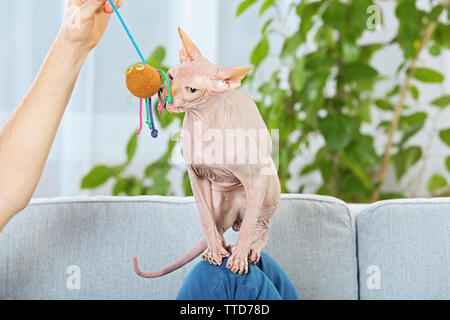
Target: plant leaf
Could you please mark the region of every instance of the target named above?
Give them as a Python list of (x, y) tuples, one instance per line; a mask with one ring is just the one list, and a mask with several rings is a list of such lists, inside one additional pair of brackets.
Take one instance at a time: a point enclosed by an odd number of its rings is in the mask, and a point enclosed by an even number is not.
[(373, 44), (369, 45), (359, 46), (359, 56), (358, 58), (361, 62), (368, 63), (371, 59), (374, 53), (378, 51), (379, 50), (384, 48), (384, 46), (379, 44)]
[(450, 157), (449, 155), (446, 159), (446, 166), (449, 173), (450, 171)]
[(450, 128), (449, 128), (445, 130), (441, 130), (439, 133), (439, 135), (443, 142), (444, 142), (448, 145), (446, 146), (450, 146)]
[(319, 98), (327, 81), (329, 74), (327, 73), (316, 73), (311, 76), (312, 77), (307, 78), (306, 84), (304, 88), (303, 92), (305, 92), (305, 98), (310, 101), (312, 101)]
[(398, 5), (396, 9), (396, 15), (399, 20), (398, 38), (398, 42), (404, 53), (406, 59), (413, 57), (416, 52), (415, 44), (418, 40), (420, 38), (422, 27), (421, 13), (419, 11), (416, 7), (415, 0), (406, 0), (402, 1), (399, 1)]
[(157, 183), (155, 183), (151, 186), (147, 188), (144, 192), (147, 195), (168, 195), (168, 194), (170, 190), (170, 182), (165, 178), (160, 178)]
[(238, 7), (236, 13), (237, 18), (239, 16), (243, 13), (251, 6), (257, 2), (259, 0), (246, 0), (242, 2), (241, 2)]
[(356, 43), (357, 42), (352, 39), (348, 39), (347, 37), (342, 39), (341, 40), (339, 44), (341, 49), (341, 53), (342, 59), (344, 63), (350, 63), (354, 62), (358, 59), (359, 55), (359, 49)]
[(439, 44), (436, 43), (431, 46), (430, 45), (429, 52), (432, 56), (439, 56), (441, 53), (441, 48)]
[(308, 71), (315, 72), (320, 71), (324, 71), (328, 72), (334, 65), (335, 67), (335, 62), (333, 58), (320, 51), (316, 52), (306, 55), (305, 60), (305, 67)]
[(388, 101), (386, 100), (381, 99), (377, 99), (376, 101), (375, 99), (375, 104), (378, 108), (382, 110), (386, 110), (390, 111), (394, 110), (394, 105)]
[(315, 171), (318, 169), (316, 164), (314, 163), (310, 163), (312, 164), (309, 164), (303, 167), (300, 173), (300, 175), (305, 175)]
[(307, 35), (313, 26), (313, 17), (318, 13), (323, 1), (305, 2), (303, 1), (297, 6), (296, 13), (301, 19), (299, 28), (298, 32), (299, 34), (300, 42), (305, 41)]
[(325, 183), (327, 183), (330, 181), (333, 174), (333, 164), (332, 162), (327, 160), (328, 161), (322, 161), (319, 165), (322, 178)]
[(446, 24), (439, 22), (434, 32), (432, 37), (435, 43), (440, 46), (440, 47), (449, 49), (450, 47), (450, 24)]
[(160, 46), (156, 47), (150, 56), (147, 60), (147, 63), (152, 66), (156, 68), (160, 68), (162, 65), (162, 63), (166, 55), (166, 51), (164, 47)]
[(260, 9), (259, 14), (260, 16), (264, 14), (265, 11), (269, 8), (274, 5), (275, 1), (276, 0), (266, 0), (262, 5)]
[(419, 127), (419, 129), (423, 126), (428, 116), (427, 113), (423, 112), (417, 112), (407, 116), (403, 116), (400, 118), (398, 128), (402, 131), (407, 131), (412, 129), (413, 128)]
[(295, 90), (300, 91), (302, 90), (306, 82), (306, 76), (304, 59), (297, 59), (295, 63), (293, 72), (292, 73), (293, 86)]
[(429, 192), (432, 193), (446, 186), (447, 184), (447, 182), (445, 178), (438, 174), (434, 174), (429, 180), (427, 186)]
[(386, 120), (383, 120), (385, 121), (381, 121), (378, 125), (377, 128), (382, 129), (387, 133), (389, 129), (390, 125), (391, 127), (391, 122)]
[(126, 192), (128, 196), (138, 196), (143, 194), (142, 181), (138, 179), (133, 179), (133, 180), (129, 182), (126, 188)]
[(127, 161), (130, 162), (133, 158), (135, 155), (137, 148), (138, 135), (134, 133), (130, 139), (127, 145), (126, 151), (127, 155)]
[(322, 16), (324, 23), (329, 25), (335, 29), (339, 31), (343, 31), (346, 25), (347, 21), (346, 17), (347, 15), (347, 6), (343, 3), (339, 1), (332, 1), (329, 5), (324, 12)]
[(395, 85), (386, 95), (389, 97), (395, 96), (396, 95), (400, 93), (401, 89), (399, 85)]
[(432, 9), (428, 15), (428, 19), (431, 21), (436, 20), (441, 14), (444, 8), (442, 4), (440, 4), (433, 8)]
[(251, 63), (254, 65), (255, 69), (259, 66), (262, 61), (266, 58), (269, 52), (270, 46), (269, 42), (266, 36), (264, 36), (261, 40), (256, 46), (253, 51), (251, 55)]
[(428, 68), (420, 67), (418, 68), (417, 68), (415, 73), (414, 78), (422, 82), (429, 83), (440, 83), (444, 80), (444, 76), (440, 73), (437, 71)]
[(415, 146), (411, 146), (406, 149), (401, 149), (392, 157), (394, 165), (396, 169), (396, 176), (397, 180), (400, 180), (410, 167), (418, 162), (422, 156), (422, 151), (420, 147)]
[(366, 189), (370, 189), (371, 188), (371, 184), (369, 179), (363, 168), (359, 163), (351, 161), (346, 157), (345, 153), (341, 155), (340, 161), (341, 165), (349, 169), (359, 181), (363, 184)]
[(410, 85), (409, 88), (409, 90), (413, 99), (417, 101), (419, 98), (419, 91), (417, 87), (413, 85)]
[(342, 71), (343, 75), (345, 76), (347, 81), (369, 80), (370, 79), (375, 77), (379, 74), (378, 73), (375, 69), (368, 65), (368, 64), (360, 62), (352, 62), (354, 63), (347, 64), (343, 66)]
[(419, 112), (406, 116), (402, 116), (399, 121), (398, 127), (399, 131), (403, 131), (403, 136), (401, 140), (398, 144), (400, 146), (404, 144), (422, 128), (428, 116), (425, 112)]
[(325, 139), (327, 147), (332, 153), (337, 153), (342, 150), (351, 142), (353, 138), (356, 134), (358, 129), (358, 123), (356, 119), (350, 116), (344, 114), (338, 113), (340, 114), (329, 114), (324, 118), (319, 118), (319, 129)]
[(274, 19), (269, 19), (264, 25), (261, 31), (262, 34), (265, 35), (269, 26), (272, 24), (273, 20)]
[(380, 158), (377, 154), (374, 145), (374, 141), (373, 137), (366, 135), (359, 135), (358, 139), (354, 139), (348, 147), (346, 148), (345, 153), (348, 160), (354, 163), (358, 163), (363, 166), (375, 165), (380, 163)]
[(129, 179), (125, 178), (119, 178), (113, 188), (112, 194), (115, 196), (117, 196), (124, 192), (127, 187), (128, 183), (129, 183)]
[(436, 99), (431, 102), (431, 105), (436, 106), (442, 109), (450, 105), (450, 95), (446, 95), (441, 97), (440, 97)]
[(367, 9), (373, 2), (370, 0), (359, 0), (357, 1), (351, 1), (349, 8), (349, 24), (351, 25), (353, 33), (355, 33), (358, 38), (367, 27), (367, 21), (369, 17), (369, 12), (368, 14)]
[(184, 176), (183, 174), (183, 187), (185, 196), (192, 196), (193, 194), (189, 177), (188, 172), (185, 172)]
[(299, 46), (302, 42), (302, 38), (299, 30), (291, 36), (286, 39), (283, 45), (283, 46), (280, 57), (282, 61), (286, 59), (290, 56), (294, 56), (295, 58), (295, 55)]

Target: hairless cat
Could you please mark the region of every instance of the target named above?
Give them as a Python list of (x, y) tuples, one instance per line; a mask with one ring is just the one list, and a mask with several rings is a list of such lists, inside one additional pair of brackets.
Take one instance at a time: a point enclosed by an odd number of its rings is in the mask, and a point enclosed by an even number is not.
[[(147, 278), (160, 277), (186, 264), (202, 253), (202, 259), (214, 265), (222, 265), (222, 258), (229, 257), (226, 267), (235, 273), (241, 274), (248, 273), (248, 262), (257, 263), (268, 240), (269, 222), (276, 210), (280, 196), (280, 184), (274, 163), (270, 155), (272, 147), (270, 134), (253, 100), (245, 94), (235, 90), (241, 86), (241, 81), (252, 68), (245, 67), (221, 68), (208, 61), (185, 33), (178, 29), (183, 44), (180, 54), (180, 65), (170, 69), (168, 75), (172, 89), (173, 103), (167, 105), (167, 111), (174, 113), (186, 112), (180, 137), (180, 148), (186, 162), (192, 188), (206, 237), (192, 249), (170, 265), (158, 271), (145, 273), (139, 269), (136, 257), (134, 257), (134, 267), (137, 274)], [(226, 245), (223, 234), (230, 227), (239, 232), (237, 244), (231, 246)], [(167, 96), (167, 88), (163, 90)]]

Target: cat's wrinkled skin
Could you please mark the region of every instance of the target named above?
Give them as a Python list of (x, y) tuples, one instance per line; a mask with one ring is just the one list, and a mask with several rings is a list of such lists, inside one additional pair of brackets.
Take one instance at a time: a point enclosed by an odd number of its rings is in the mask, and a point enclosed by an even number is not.
[[(235, 89), (241, 86), (241, 81), (251, 69), (245, 67), (221, 68), (211, 63), (203, 57), (198, 49), (188, 37), (179, 29), (183, 47), (180, 52), (180, 65), (170, 69), (168, 73), (172, 89), (173, 103), (167, 106), (167, 110), (174, 113), (185, 112), (182, 133), (180, 137), (180, 145), (183, 156), (187, 163), (189, 176), (206, 238), (175, 262), (163, 269), (155, 272), (145, 273), (140, 271), (135, 257), (135, 272), (144, 277), (158, 277), (177, 269), (201, 254), (203, 259), (214, 265), (221, 265), (223, 257), (229, 257), (227, 266), (232, 272), (242, 274), (248, 272), (248, 262), (257, 263), (268, 240), (269, 222), (276, 210), (280, 195), (280, 184), (273, 161), (270, 157), (271, 139), (266, 126), (253, 100)], [(247, 138), (248, 146), (257, 146), (256, 152), (265, 160), (252, 161), (249, 156), (245, 156), (245, 161), (237, 161), (238, 153), (231, 157), (235, 161), (210, 161), (197, 158), (200, 152), (206, 153), (207, 148), (226, 145), (225, 136), (229, 132), (254, 130), (262, 135), (262, 139)], [(237, 244), (230, 246), (226, 245), (223, 234), (230, 227), (239, 232)], [(214, 132), (210, 139), (203, 137), (203, 149), (199, 151), (195, 146), (199, 139), (194, 132), (200, 126), (206, 132)], [(266, 147), (260, 147), (265, 138)], [(224, 148), (224, 154), (230, 151)]]

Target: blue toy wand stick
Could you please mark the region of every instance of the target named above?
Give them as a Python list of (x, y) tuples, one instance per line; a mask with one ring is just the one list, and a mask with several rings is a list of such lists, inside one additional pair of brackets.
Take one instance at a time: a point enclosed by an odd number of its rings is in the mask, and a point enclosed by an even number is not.
[(144, 64), (148, 64), (147, 63), (131, 33), (123, 19), (118, 10), (116, 6), (112, 0), (109, 0), (109, 1), (118, 17), (122, 25), (131, 41), (138, 53), (141, 59)]

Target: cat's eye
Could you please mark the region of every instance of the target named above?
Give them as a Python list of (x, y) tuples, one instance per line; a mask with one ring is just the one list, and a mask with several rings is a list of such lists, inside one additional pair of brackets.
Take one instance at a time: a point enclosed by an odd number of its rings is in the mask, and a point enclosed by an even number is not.
[(198, 89), (194, 88), (190, 87), (189, 90), (191, 93), (195, 93), (197, 90)]

